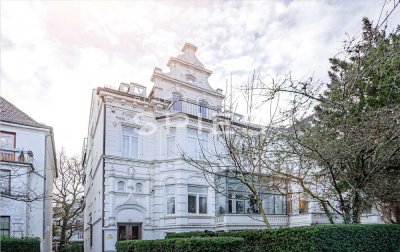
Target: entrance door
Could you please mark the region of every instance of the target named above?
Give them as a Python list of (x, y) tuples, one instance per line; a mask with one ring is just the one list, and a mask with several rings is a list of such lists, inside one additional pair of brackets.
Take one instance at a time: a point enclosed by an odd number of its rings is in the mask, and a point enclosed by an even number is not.
[(141, 239), (141, 223), (118, 223), (118, 240), (137, 240)]

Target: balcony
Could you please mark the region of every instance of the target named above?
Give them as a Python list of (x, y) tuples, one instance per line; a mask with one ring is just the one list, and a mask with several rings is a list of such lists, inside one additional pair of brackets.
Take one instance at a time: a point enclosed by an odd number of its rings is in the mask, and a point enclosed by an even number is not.
[(17, 163), (21, 163), (32, 164), (33, 160), (33, 152), (31, 151), (26, 151), (15, 149), (0, 149), (0, 161), (10, 162)]
[[(216, 217), (216, 221), (217, 231), (227, 230), (250, 229), (252, 228), (257, 229), (261, 228), (266, 227), (262, 219), (261, 215), (257, 214), (224, 214)], [(288, 215), (267, 215), (267, 219), (272, 227), (280, 227), (288, 225)]]
[(193, 118), (198, 118), (207, 120), (212, 121), (214, 117), (218, 115), (218, 109), (210, 107), (205, 104), (182, 100), (176, 100), (172, 101), (168, 108), (171, 112), (180, 112), (185, 114)]

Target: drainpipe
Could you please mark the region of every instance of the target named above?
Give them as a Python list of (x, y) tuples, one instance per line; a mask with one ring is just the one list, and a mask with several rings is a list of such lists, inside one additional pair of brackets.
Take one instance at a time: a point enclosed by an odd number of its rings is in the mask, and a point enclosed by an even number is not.
[(46, 205), (46, 196), (47, 198), (46, 192), (47, 192), (46, 188), (47, 178), (46, 174), (47, 170), (47, 153), (46, 151), (47, 139), (50, 135), (46, 133), (45, 138), (44, 155), (45, 153), (44, 162), (43, 183), (44, 185), (43, 190), (44, 194), (43, 201), (43, 235), (42, 248), (44, 251), (45, 240), (46, 234), (45, 236), (46, 230), (46, 210), (47, 212)]

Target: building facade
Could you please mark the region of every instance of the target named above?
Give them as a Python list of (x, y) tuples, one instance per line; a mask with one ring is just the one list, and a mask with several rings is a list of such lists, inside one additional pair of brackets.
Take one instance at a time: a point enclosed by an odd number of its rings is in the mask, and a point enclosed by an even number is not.
[(0, 141), (1, 145), (0, 154), (0, 162), (1, 168), (0, 183), (1, 197), (0, 201), (1, 223), (1, 236), (12, 237), (39, 237), (41, 241), (41, 251), (51, 251), (52, 247), (52, 200), (53, 178), (57, 176), (56, 160), (53, 131), (51, 127), (38, 123), (2, 97), (0, 99)]
[[(122, 83), (118, 89), (110, 88), (96, 88), (92, 93), (88, 132), (83, 145), (83, 163), (85, 175), (85, 191), (84, 234), (85, 251), (115, 251), (115, 244), (118, 240), (135, 239), (163, 239), (167, 233), (203, 230), (216, 231), (265, 228), (261, 218), (252, 201), (242, 197), (247, 191), (234, 181), (226, 181), (226, 195), (217, 194), (203, 173), (183, 160), (180, 153), (185, 152), (195, 159), (199, 149), (199, 142), (204, 146), (213, 141), (212, 132), (222, 107), (224, 98), (221, 90), (215, 90), (210, 86), (208, 79), (212, 72), (204, 67), (195, 54), (197, 47), (186, 42), (179, 56), (170, 58), (167, 64), (170, 72), (164, 72), (156, 67), (150, 79), (155, 84), (147, 96), (145, 86), (134, 83)], [(293, 194), (272, 192), (263, 193), (263, 206), (273, 227), (309, 225), (313, 223), (327, 223), (327, 219), (317, 211), (317, 204), (303, 199), (301, 193)]]

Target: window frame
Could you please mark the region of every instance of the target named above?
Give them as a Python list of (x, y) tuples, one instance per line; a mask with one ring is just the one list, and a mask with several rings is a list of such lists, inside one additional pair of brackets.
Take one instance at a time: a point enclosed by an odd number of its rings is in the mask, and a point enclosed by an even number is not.
[(16, 132), (4, 131), (0, 130), (0, 134), (10, 135), (13, 136), (13, 143), (11, 148), (7, 147), (4, 147), (0, 146), (1, 151), (0, 152), (0, 159), (3, 160), (10, 161), (14, 161), (16, 160), (15, 156), (15, 152), (11, 152), (10, 154), (10, 150), (15, 150), (16, 146)]
[[(16, 132), (13, 132), (0, 130), (0, 134), (14, 135), (13, 136), (13, 141), (14, 139), (13, 143), (13, 147), (15, 150), (16, 146)], [(0, 146), (1, 150), (2, 149), (4, 148)], [(6, 148), (5, 150), (7, 150)]]
[(174, 93), (173, 94), (172, 101), (171, 108), (172, 106), (172, 111), (178, 112), (182, 112), (182, 96), (180, 94)]
[[(125, 181), (120, 180), (120, 181), (117, 182), (117, 191), (120, 192), (126, 192), (126, 185)], [(123, 185), (123, 189), (121, 191), (120, 186), (121, 185)]]
[[(5, 192), (1, 191), (0, 192), (1, 194), (10, 195), (11, 193), (11, 170), (5, 169), (0, 169), (0, 172), (7, 172), (8, 174), (8, 190), (3, 191)], [(7, 181), (7, 179), (4, 180)]]
[[(288, 206), (287, 208), (288, 197), (286, 194), (268, 193), (263, 193), (263, 198), (262, 196), (263, 204), (262, 203), (264, 210), (267, 215), (287, 215), (288, 213)], [(268, 205), (267, 196), (269, 196), (273, 198), (272, 205), (273, 209), (272, 213), (269, 213), (268, 210)], [(278, 203), (277, 197), (283, 197), (284, 199), (279, 200), (281, 203), (281, 212), (279, 213), (277, 213), (277, 201)], [(265, 204), (264, 206), (264, 202), (265, 200)]]
[[(191, 184), (187, 185), (187, 213), (190, 215), (207, 215), (209, 212), (208, 205), (209, 207), (208, 201), (209, 197), (208, 196), (209, 192), (209, 188), (206, 186), (198, 185), (194, 185)], [(189, 197), (195, 197), (195, 201), (196, 205), (195, 208), (195, 212), (190, 212), (189, 205)], [(206, 204), (205, 206), (206, 212), (200, 212), (201, 207), (200, 206), (200, 198), (206, 198)], [(205, 193), (203, 192), (191, 192), (189, 191), (189, 187), (193, 187), (198, 188), (205, 189)]]
[[(176, 157), (176, 144), (177, 128), (175, 127), (167, 127), (166, 130), (166, 157), (168, 158), (172, 158)], [(169, 140), (172, 139), (172, 146), (169, 145)], [(172, 128), (174, 132), (173, 133), (171, 132)], [(172, 148), (172, 150), (169, 149)]]
[(199, 103), (199, 111), (198, 111), (200, 116), (203, 118), (207, 118), (207, 102), (203, 100), (202, 99)]
[(194, 75), (190, 74), (186, 74), (185, 77), (186, 82), (193, 85), (196, 84), (197, 79), (196, 78)]
[(143, 193), (143, 183), (139, 182), (138, 181), (135, 185), (135, 192), (138, 193)]
[[(168, 184), (164, 186), (165, 202), (165, 211), (166, 215), (175, 215), (176, 213), (176, 185), (174, 184)], [(172, 197), (174, 199), (173, 212), (171, 213), (168, 212), (169, 208), (168, 209), (169, 198)], [(168, 192), (167, 187), (173, 188), (173, 192)]]
[[(140, 126), (133, 125), (121, 124), (121, 153), (123, 157), (125, 157), (135, 159), (139, 159), (140, 155), (140, 135), (138, 131), (140, 130)], [(132, 155), (133, 148), (132, 144), (132, 140), (136, 138), (137, 140), (137, 148), (136, 156), (134, 155)], [(125, 135), (124, 132), (124, 128), (129, 128), (135, 130), (132, 132), (136, 133), (133, 135)], [(128, 149), (129, 150), (125, 151), (124, 144), (124, 138), (125, 136), (128, 137)], [(126, 156), (126, 152), (128, 153)]]
[[(203, 158), (203, 154), (201, 151), (203, 149), (208, 150), (209, 136), (210, 131), (205, 129), (201, 129), (188, 126), (186, 132), (187, 135), (186, 140), (186, 149), (189, 150), (194, 149), (192, 150), (196, 153), (188, 153), (189, 155), (188, 156), (194, 159), (198, 160), (202, 160)], [(190, 130), (192, 130), (196, 131), (195, 137), (191, 134), (189, 134)], [(191, 146), (192, 143), (195, 146)]]
[[(8, 219), (8, 227), (7, 229), (3, 228), (0, 227), (0, 236), (3, 237), (10, 237), (11, 233), (11, 228), (10, 230), (11, 224), (11, 220), (10, 216), (5, 215), (1, 215), (0, 218), (3, 219), (3, 218)], [(3, 236), (2, 234), (4, 230), (7, 230), (8, 232), (8, 236)]]

